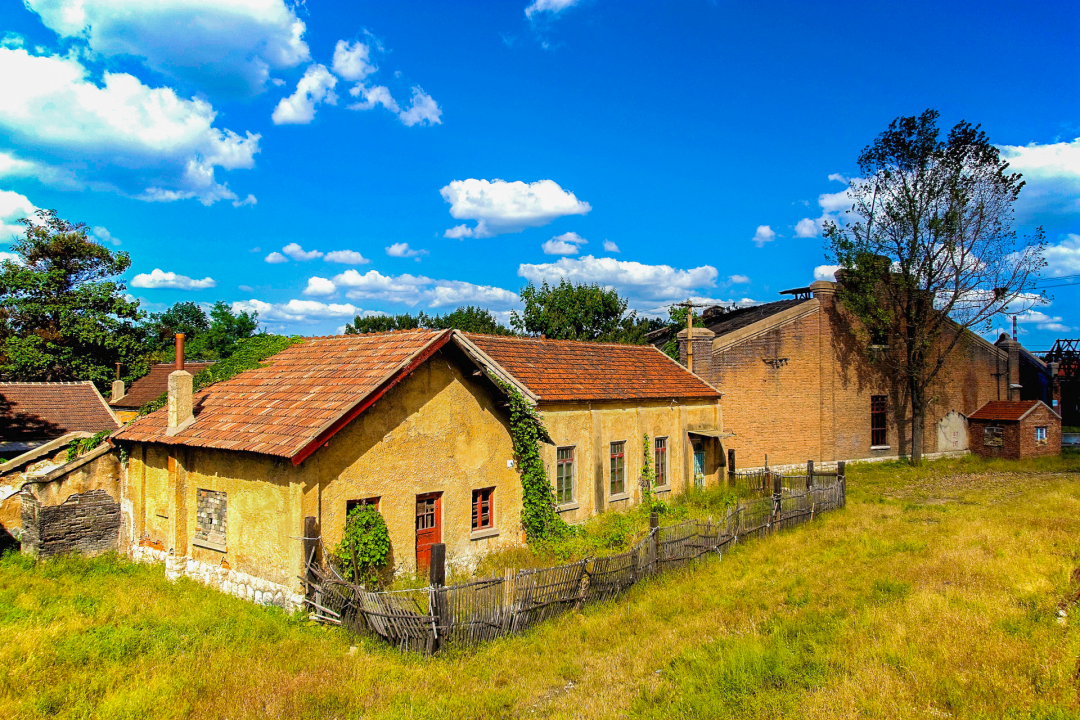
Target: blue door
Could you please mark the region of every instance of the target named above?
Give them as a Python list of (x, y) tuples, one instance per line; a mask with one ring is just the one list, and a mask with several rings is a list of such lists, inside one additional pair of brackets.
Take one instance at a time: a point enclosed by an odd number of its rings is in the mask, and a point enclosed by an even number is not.
[(704, 487), (705, 471), (705, 453), (703, 447), (698, 443), (694, 443), (693, 447), (694, 451), (693, 462), (693, 471), (695, 487), (700, 488)]

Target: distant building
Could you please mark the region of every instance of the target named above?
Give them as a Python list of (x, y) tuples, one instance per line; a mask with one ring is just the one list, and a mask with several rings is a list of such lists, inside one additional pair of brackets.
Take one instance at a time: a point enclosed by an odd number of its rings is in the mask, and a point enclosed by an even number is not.
[(1015, 401), (992, 401), (987, 403), (969, 417), (969, 430), (971, 452), (984, 456), (1017, 459), (1061, 454), (1061, 416), (1041, 400), (1019, 400)]
[[(133, 382), (130, 388), (125, 391), (123, 382), (117, 381), (113, 383), (113, 393), (109, 403), (122, 422), (128, 422), (136, 417), (139, 409), (148, 403), (166, 394), (169, 374), (175, 370), (174, 363), (152, 365), (149, 373)], [(194, 375), (214, 364), (210, 362), (185, 362), (185, 370)]]
[(71, 432), (85, 432), (91, 434), (119, 428), (122, 424), (92, 382), (23, 383), (17, 382), (0, 382), (0, 458), (12, 458)]

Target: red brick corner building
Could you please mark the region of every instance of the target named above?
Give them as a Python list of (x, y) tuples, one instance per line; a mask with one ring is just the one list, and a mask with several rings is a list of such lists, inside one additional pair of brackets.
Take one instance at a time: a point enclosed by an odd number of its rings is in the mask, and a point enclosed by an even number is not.
[(971, 451), (982, 456), (1018, 459), (1061, 454), (1061, 416), (1040, 400), (1023, 401), (990, 401), (969, 417), (969, 439)]

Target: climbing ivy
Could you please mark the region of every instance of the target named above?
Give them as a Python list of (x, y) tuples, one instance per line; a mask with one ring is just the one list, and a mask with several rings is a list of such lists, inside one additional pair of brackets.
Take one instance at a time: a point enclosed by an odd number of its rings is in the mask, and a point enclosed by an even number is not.
[(652, 448), (650, 444), (650, 438), (648, 434), (644, 434), (642, 447), (643, 451), (642, 478), (641, 482), (642, 492), (642, 505), (646, 507), (651, 511), (662, 513), (667, 510), (667, 504), (656, 497), (653, 491), (656, 481), (656, 473), (653, 467), (652, 458)]
[(346, 579), (367, 586), (374, 586), (378, 581), (378, 571), (387, 564), (390, 550), (390, 540), (387, 526), (380, 512), (371, 504), (359, 504), (348, 513), (343, 539), (332, 551), (336, 564)]
[(113, 430), (104, 430), (92, 436), (73, 440), (67, 447), (66, 462), (70, 462), (76, 459), (83, 454), (95, 448), (103, 442)]
[(547, 434), (543, 422), (535, 408), (530, 404), (510, 384), (499, 382), (509, 401), (511, 433), (518, 470), (521, 478), (523, 493), (521, 521), (528, 543), (561, 537), (568, 533), (570, 527), (557, 515), (554, 495), (540, 453), (540, 446)]

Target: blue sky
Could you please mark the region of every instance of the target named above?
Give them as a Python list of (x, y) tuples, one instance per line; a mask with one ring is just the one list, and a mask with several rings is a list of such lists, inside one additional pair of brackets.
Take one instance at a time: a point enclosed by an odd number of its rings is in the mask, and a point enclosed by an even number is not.
[[(564, 277), (615, 286), (641, 311), (662, 313), (665, 304), (690, 297), (723, 301), (766, 301), (829, 272), (819, 231), (821, 218), (838, 216), (858, 152), (896, 117), (936, 107), (944, 129), (963, 119), (980, 124), (1029, 181), (1017, 212), (1021, 234), (1042, 223), (1049, 237), (1047, 277), (1080, 274), (1080, 10), (1075, 3), (730, 3), (687, 0), (663, 3), (555, 0), (477, 3), (284, 3), (280, 0), (166, 0), (152, 5), (136, 0), (0, 0), (0, 238), (11, 238), (13, 221), (36, 207), (53, 208), (131, 253), (130, 291), (153, 311), (180, 300), (225, 301), (257, 311), (269, 330), (307, 334), (335, 333), (355, 312), (448, 311), (461, 304), (484, 304), (505, 319), (525, 281)], [(1053, 287), (1053, 302), (1020, 316), (1022, 341), (1034, 349), (1080, 332), (1080, 292)]]

